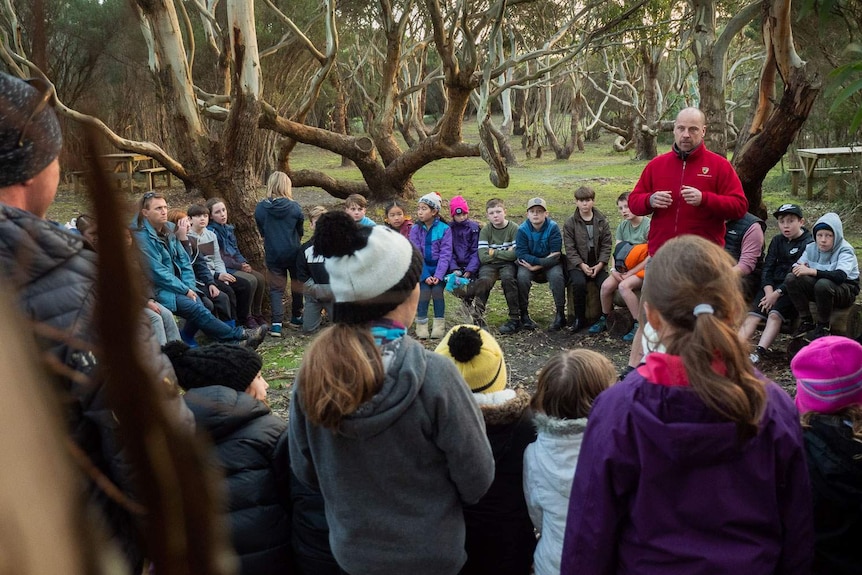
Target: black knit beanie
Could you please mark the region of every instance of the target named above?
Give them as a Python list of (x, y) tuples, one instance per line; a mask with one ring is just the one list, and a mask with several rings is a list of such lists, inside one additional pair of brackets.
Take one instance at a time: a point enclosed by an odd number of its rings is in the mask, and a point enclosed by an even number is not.
[(189, 389), (217, 385), (228, 387), (240, 392), (245, 391), (260, 371), (262, 366), (262, 361), (259, 355), (251, 349), (232, 344), (218, 343), (192, 348), (179, 340), (164, 345), (163, 350), (172, 362), (179, 384), (184, 389)]
[[(0, 73), (0, 187), (5, 187), (26, 181), (40, 173), (59, 155), (62, 145), (62, 137), (59, 123), (55, 112), (51, 106), (46, 106), (28, 122), (28, 119), (38, 106), (42, 95), (38, 89), (19, 79), (4, 73)], [(18, 143), (22, 136), (23, 129), (23, 139), (20, 147)]]

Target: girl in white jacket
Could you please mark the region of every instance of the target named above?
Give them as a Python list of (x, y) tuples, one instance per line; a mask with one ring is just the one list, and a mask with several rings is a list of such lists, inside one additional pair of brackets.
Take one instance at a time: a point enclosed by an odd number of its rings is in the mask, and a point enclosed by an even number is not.
[(523, 482), (526, 501), (533, 524), (540, 536), (534, 555), (534, 575), (559, 575), (563, 542), (571, 488), (583, 434), (593, 399), (616, 380), (616, 372), (610, 361), (601, 354), (585, 349), (576, 349), (563, 352), (551, 358), (538, 375), (537, 390), (530, 404), (535, 413), (534, 420), (538, 433), (537, 440), (528, 446), (524, 455), (524, 473)]

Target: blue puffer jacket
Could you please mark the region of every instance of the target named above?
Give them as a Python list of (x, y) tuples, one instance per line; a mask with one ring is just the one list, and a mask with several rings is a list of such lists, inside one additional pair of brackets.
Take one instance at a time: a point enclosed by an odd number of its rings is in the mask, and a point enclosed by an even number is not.
[(198, 429), (207, 432), (215, 445), (215, 450), (226, 481), (228, 500), (228, 518), (231, 540), (241, 564), (240, 574), (245, 575), (284, 575), (292, 572), (289, 456), (285, 421), (272, 414), (268, 406), (249, 395), (227, 387), (215, 385), (187, 390), (184, 398), (194, 414)]
[(187, 252), (173, 233), (174, 225), (169, 222), (165, 224), (169, 231), (164, 238), (160, 238), (156, 231), (148, 221), (144, 220), (139, 227), (133, 229), (133, 233), (150, 269), (151, 278), (154, 285), (155, 297), (157, 301), (172, 311), (177, 311), (176, 299), (177, 295), (185, 295), (190, 289), (199, 293), (196, 287), (195, 275)]

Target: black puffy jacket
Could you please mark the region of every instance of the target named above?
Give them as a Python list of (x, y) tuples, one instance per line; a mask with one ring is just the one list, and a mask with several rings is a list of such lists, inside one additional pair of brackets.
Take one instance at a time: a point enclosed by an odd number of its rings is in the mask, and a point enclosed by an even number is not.
[(862, 570), (862, 469), (862, 443), (852, 437), (852, 429), (841, 415), (815, 415), (803, 434), (813, 495), (815, 532), (815, 556), (812, 573), (816, 575), (858, 575)]
[(228, 500), (228, 517), (231, 539), (240, 561), (242, 575), (288, 575), (293, 572), (290, 533), (290, 479), (288, 465), (286, 422), (273, 414), (268, 406), (247, 394), (221, 385), (189, 389), (185, 396), (186, 402), (194, 414), (198, 429), (207, 433), (215, 445), (216, 454), (226, 480)]
[[(14, 292), (25, 317), (35, 323), (52, 328), (53, 333), (42, 330), (36, 332), (39, 349), (49, 353), (67, 367), (91, 377), (86, 383), (65, 377), (56, 377), (67, 426), (73, 439), (94, 465), (126, 494), (132, 494), (132, 473), (122, 454), (116, 417), (106, 403), (104, 389), (93, 351), (69, 346), (70, 339), (94, 344), (93, 315), (96, 297), (97, 257), (84, 243), (82, 237), (25, 211), (0, 204), (0, 267), (4, 272), (4, 279)], [(95, 483), (89, 482), (90, 499), (106, 519), (112, 540), (121, 548), (129, 564), (131, 573), (139, 573), (143, 562), (143, 553), (137, 537), (138, 526), (131, 514), (106, 495)], [(191, 430), (193, 423), (191, 415), (176, 393), (176, 379), (169, 360), (161, 353), (149, 323), (142, 318), (141, 328), (146, 334), (142, 341), (144, 356), (151, 358), (152, 376), (168, 385), (168, 411)]]

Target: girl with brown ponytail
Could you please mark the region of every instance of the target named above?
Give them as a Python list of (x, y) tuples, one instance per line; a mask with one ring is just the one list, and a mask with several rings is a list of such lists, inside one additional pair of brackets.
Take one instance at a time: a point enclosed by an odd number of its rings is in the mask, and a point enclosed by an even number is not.
[(434, 354), (405, 334), (416, 313), (423, 257), (404, 236), (383, 226), (358, 226), (345, 212), (327, 212), (317, 221), (313, 243), (315, 254), (323, 257), (333, 295), (333, 326), (323, 331), (307, 349), (295, 383), (290, 406), (289, 433), (291, 468), (301, 483), (322, 493), (333, 556), (344, 573), (367, 574), (456, 575), (466, 561), (463, 505), (477, 502), (494, 480), (494, 462), (480, 413), (463, 378), (450, 359)]
[(800, 426), (791, 398), (778, 386), (753, 370), (745, 343), (736, 334), (746, 308), (730, 257), (718, 246), (700, 237), (684, 236), (668, 241), (652, 258), (642, 294), (647, 319), (658, 339), (644, 344), (655, 350), (625, 380), (601, 393), (593, 404), (581, 449), (571, 495), (563, 553), (562, 574), (637, 573), (641, 575), (664, 574), (745, 573), (751, 575), (808, 572), (812, 555), (812, 507)]

